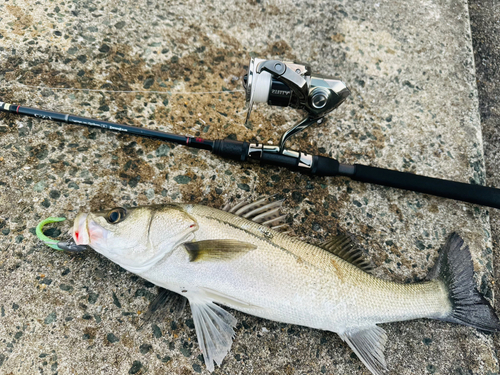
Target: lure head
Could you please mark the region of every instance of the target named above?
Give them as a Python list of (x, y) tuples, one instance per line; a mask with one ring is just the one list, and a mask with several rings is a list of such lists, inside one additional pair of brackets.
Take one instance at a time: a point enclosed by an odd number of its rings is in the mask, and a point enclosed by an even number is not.
[(79, 213), (74, 222), (73, 231), (73, 237), (76, 245), (87, 245), (129, 271), (139, 273), (146, 271), (181, 243), (192, 240), (194, 236), (193, 232), (198, 228), (196, 221), (179, 206), (173, 205), (139, 207), (127, 209), (119, 207), (105, 212), (87, 213)]

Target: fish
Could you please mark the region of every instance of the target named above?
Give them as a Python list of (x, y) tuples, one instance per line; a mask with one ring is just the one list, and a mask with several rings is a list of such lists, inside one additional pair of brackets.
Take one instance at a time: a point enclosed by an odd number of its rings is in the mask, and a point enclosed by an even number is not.
[(483, 331), (500, 332), (500, 322), (491, 304), (476, 290), (472, 260), (469, 249), (457, 233), (451, 234), (441, 250), (435, 264), (424, 281), (411, 284), (403, 284), (378, 278), (370, 274), (370, 265), (351, 236), (340, 234), (318, 245), (309, 244), (272, 227), (284, 217), (279, 215), (280, 201), (270, 202), (264, 199), (223, 210), (195, 204), (177, 203), (129, 208), (119, 207), (100, 212), (80, 212), (74, 220), (72, 234), (76, 245), (86, 245), (127, 270), (172, 293), (186, 298), (191, 308), (197, 338), (207, 369), (212, 372), (216, 365), (220, 366), (230, 350), (235, 333), (236, 319), (223, 306), (269, 320), (334, 332), (340, 336), (374, 375), (381, 375), (387, 368), (384, 352), (388, 334), (378, 324), (424, 318), (467, 325)]

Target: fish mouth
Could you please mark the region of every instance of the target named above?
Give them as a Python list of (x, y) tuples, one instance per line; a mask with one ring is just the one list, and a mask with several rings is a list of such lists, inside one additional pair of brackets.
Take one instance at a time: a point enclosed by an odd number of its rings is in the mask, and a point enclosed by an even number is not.
[(73, 239), (77, 245), (90, 245), (90, 236), (88, 228), (87, 221), (88, 213), (79, 213), (74, 221), (73, 230)]

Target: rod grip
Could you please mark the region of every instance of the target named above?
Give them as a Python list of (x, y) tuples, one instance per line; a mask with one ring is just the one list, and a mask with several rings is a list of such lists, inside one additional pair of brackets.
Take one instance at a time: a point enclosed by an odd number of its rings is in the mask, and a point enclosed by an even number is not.
[(403, 172), (356, 164), (353, 175), (348, 176), (354, 180), (408, 190), (462, 201), (496, 208), (500, 208), (500, 189), (434, 178)]
[(244, 161), (247, 159), (249, 147), (249, 143), (245, 142), (228, 139), (224, 139), (220, 140), (215, 140), (213, 147), (212, 152), (216, 155), (240, 161)]
[(282, 167), (288, 168), (294, 170), (299, 170), (299, 160), (294, 157), (285, 155), (278, 153), (267, 152), (263, 152), (260, 158), (261, 164), (267, 164)]
[(332, 158), (317, 155), (313, 155), (313, 162), (311, 172), (311, 174), (318, 176), (324, 177), (329, 176), (337, 176), (339, 173), (339, 165), (340, 165), (338, 161)]

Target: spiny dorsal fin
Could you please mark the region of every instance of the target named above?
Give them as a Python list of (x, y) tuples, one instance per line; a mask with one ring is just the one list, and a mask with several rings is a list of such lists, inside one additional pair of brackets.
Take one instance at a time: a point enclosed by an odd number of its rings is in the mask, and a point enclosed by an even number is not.
[(229, 239), (225, 240), (208, 240), (189, 242), (183, 244), (189, 254), (191, 262), (200, 261), (226, 260), (234, 258), (257, 248), (255, 245), (241, 241)]
[(353, 238), (345, 234), (340, 234), (327, 241), (324, 242), (317, 246), (333, 254), (357, 267), (366, 272), (370, 272), (373, 268), (371, 262), (365, 259), (364, 255), (362, 251), (359, 247), (355, 245)]
[(281, 207), (284, 200), (273, 200), (274, 196), (269, 197), (264, 197), (255, 201), (243, 201), (234, 206), (227, 204), (223, 209), (223, 210), (234, 214), (268, 227), (273, 229), (277, 229), (286, 225), (285, 222), (286, 215), (281, 215)]

